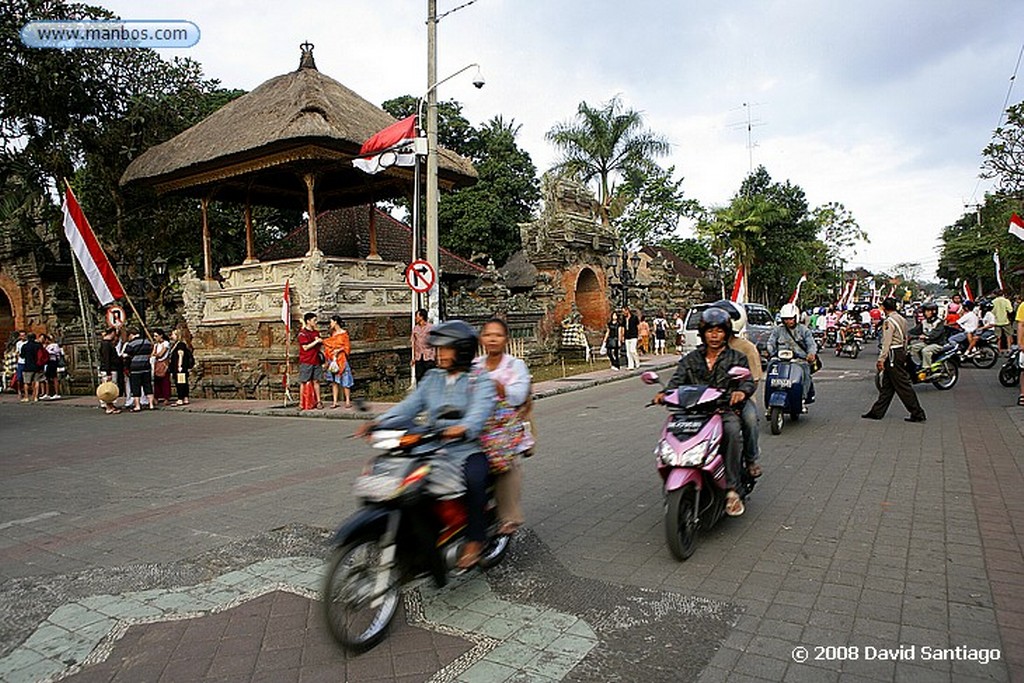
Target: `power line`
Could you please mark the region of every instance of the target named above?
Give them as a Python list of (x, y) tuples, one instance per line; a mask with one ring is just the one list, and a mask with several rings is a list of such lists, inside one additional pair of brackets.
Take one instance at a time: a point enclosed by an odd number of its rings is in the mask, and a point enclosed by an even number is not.
[[(1013, 72), (1009, 80), (1007, 91), (1003, 104), (1001, 108), (995, 129), (997, 129), (1002, 125), (1006, 112), (1008, 108), (1016, 78), (1024, 55), (1024, 43), (1022, 43)], [(980, 174), (977, 181), (971, 196), (972, 203), (976, 200), (978, 191), (982, 180)]]

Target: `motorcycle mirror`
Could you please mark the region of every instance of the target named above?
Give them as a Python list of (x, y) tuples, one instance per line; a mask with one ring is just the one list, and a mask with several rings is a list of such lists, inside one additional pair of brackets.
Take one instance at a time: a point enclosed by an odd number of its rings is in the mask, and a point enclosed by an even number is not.
[(752, 376), (750, 370), (747, 368), (736, 366), (729, 369), (728, 374), (729, 377), (736, 380), (744, 380), (749, 378)]
[(640, 376), (641, 381), (646, 384), (650, 385), (657, 384), (661, 383), (660, 379), (657, 373), (652, 371), (644, 371)]

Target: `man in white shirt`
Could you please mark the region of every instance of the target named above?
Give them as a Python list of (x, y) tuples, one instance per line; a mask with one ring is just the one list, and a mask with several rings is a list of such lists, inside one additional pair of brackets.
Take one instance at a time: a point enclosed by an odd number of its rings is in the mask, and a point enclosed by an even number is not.
[(15, 348), (18, 360), (17, 361), (15, 377), (20, 398), (27, 400), (29, 397), (29, 392), (25, 386), (23, 379), (24, 371), (24, 359), (21, 354), (22, 348), (27, 341), (27, 332), (24, 330), (19, 330)]
[(677, 312), (674, 321), (676, 337), (676, 342), (677, 352), (681, 354), (683, 341), (685, 330), (685, 323), (683, 318), (681, 312)]
[(974, 349), (977, 339), (975, 333), (980, 325), (980, 320), (975, 312), (975, 306), (974, 302), (968, 300), (963, 303), (962, 307), (963, 311), (957, 321), (958, 324), (963, 331), (967, 335), (968, 347), (965, 355), (970, 356), (974, 355)]

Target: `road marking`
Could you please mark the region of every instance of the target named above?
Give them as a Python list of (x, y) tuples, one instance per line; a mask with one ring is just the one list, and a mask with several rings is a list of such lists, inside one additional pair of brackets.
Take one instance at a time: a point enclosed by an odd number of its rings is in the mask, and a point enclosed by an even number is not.
[(21, 525), (27, 524), (61, 515), (62, 513), (58, 511), (50, 511), (37, 515), (21, 519), (0, 523), (0, 530), (4, 530), (11, 527)]
[(268, 468), (273, 465), (268, 464), (266, 465), (258, 466), (237, 471), (201, 480), (163, 489), (163, 491), (171, 491), (200, 485), (215, 481), (240, 475)]

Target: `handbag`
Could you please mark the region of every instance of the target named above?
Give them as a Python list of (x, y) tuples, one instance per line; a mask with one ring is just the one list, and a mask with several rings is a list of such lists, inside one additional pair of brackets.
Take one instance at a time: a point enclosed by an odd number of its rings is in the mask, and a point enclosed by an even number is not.
[(154, 361), (153, 371), (154, 375), (161, 378), (166, 377), (169, 371), (169, 359), (158, 360), (160, 359)]
[(517, 409), (509, 406), (504, 400), (499, 400), (494, 410), (488, 419), (480, 436), (481, 447), (488, 460), (491, 473), (497, 474), (507, 472), (511, 467), (519, 447), (524, 437), (524, 426)]
[(823, 364), (819, 356), (816, 355), (814, 362), (810, 364), (810, 371), (812, 375), (819, 371), (823, 366)]

